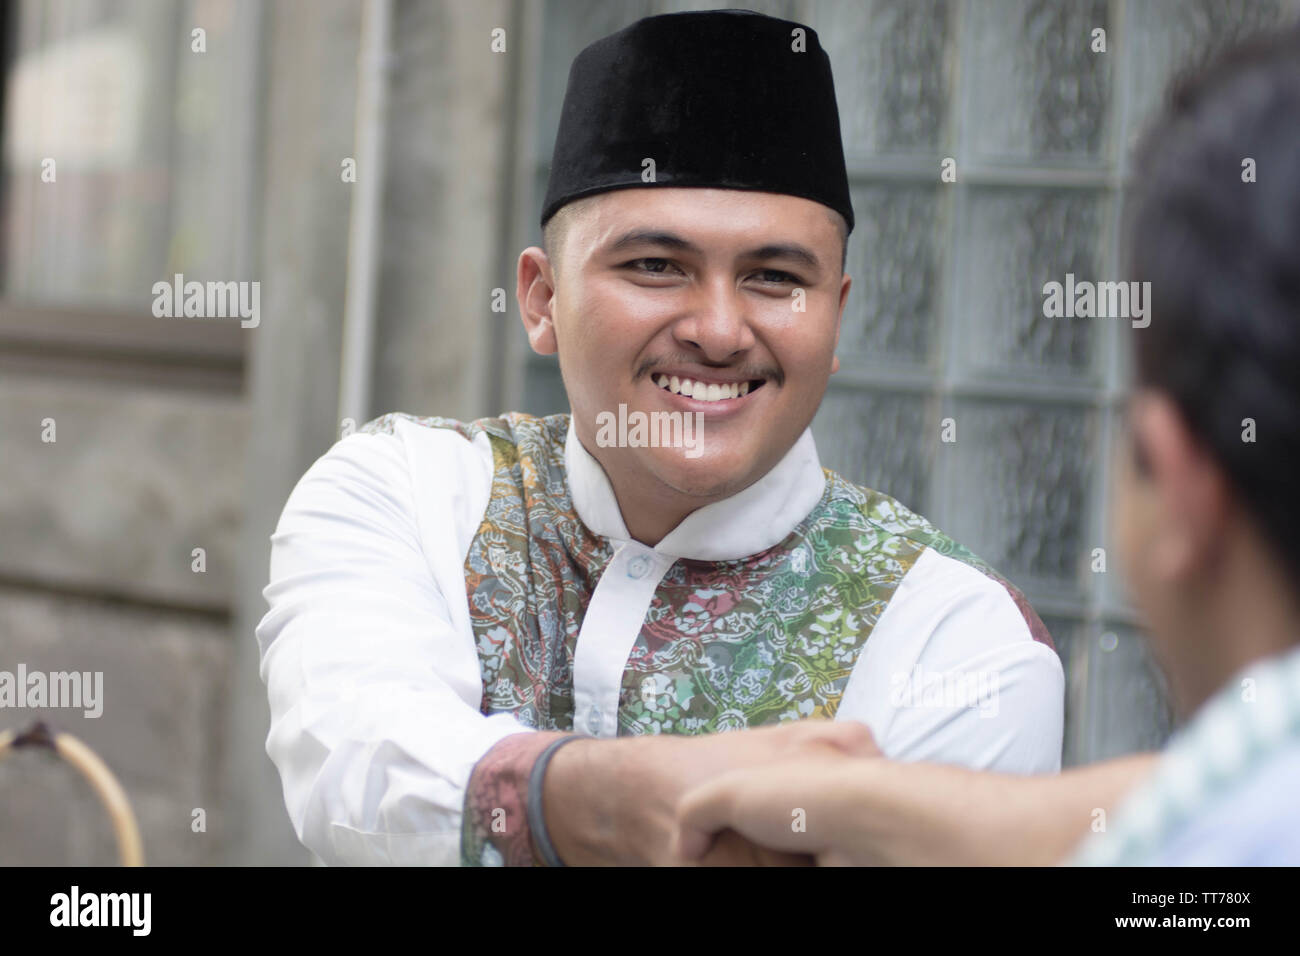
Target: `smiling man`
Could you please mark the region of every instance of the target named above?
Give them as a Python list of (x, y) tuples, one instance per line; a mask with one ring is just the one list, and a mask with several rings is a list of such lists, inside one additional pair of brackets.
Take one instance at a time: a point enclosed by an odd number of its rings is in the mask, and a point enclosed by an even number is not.
[[(673, 862), (674, 805), (684, 791), (723, 772), (831, 750), (1028, 773), (1060, 768), (1063, 672), (1044, 628), (1019, 593), (968, 552), (893, 499), (822, 469), (809, 426), (839, 362), (834, 353), (850, 285), (843, 258), (853, 217), (829, 61), (811, 28), (746, 12), (717, 11), (647, 18), (588, 47), (572, 65), (542, 217), (544, 248), (526, 248), (518, 260), (517, 295), (532, 348), (558, 358), (572, 414), (539, 418), (517, 413), (467, 423), (389, 414), (337, 444), (298, 483), (273, 538), (269, 612), (257, 630), (273, 718), (266, 748), (282, 774), (287, 806), (300, 839), (328, 862), (601, 863)], [(699, 444), (609, 440), (609, 415), (687, 416), (700, 423)], [(713, 862), (754, 861), (749, 845), (716, 843)]]

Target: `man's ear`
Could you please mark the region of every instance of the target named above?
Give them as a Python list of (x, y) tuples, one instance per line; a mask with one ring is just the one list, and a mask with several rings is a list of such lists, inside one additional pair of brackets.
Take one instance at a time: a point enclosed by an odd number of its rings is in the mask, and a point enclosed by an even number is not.
[[(843, 313), (845, 309), (852, 279), (845, 273), (842, 278), (839, 304), (836, 319), (834, 348), (837, 349), (841, 330)], [(837, 353), (833, 358), (831, 373), (836, 373), (841, 365)]]
[(1186, 578), (1198, 575), (1219, 558), (1233, 509), (1231, 489), (1224, 472), (1203, 441), (1192, 432), (1177, 405), (1165, 394), (1147, 391), (1135, 397), (1130, 411), (1134, 440), (1148, 470), (1142, 480), (1148, 484), (1160, 511), (1160, 522), (1151, 532), (1159, 536), (1148, 551), (1162, 577)]
[(521, 252), (517, 266), (517, 283), (516, 294), (520, 309), (521, 318), (533, 350), (542, 355), (554, 354), (558, 349), (552, 314), (555, 291), (554, 273), (551, 261), (544, 250), (533, 245)]

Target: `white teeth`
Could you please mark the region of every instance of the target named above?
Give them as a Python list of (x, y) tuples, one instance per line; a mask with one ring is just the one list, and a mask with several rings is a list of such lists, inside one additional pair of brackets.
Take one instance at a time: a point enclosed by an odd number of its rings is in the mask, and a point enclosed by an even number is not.
[(658, 387), (700, 401), (714, 402), (734, 399), (748, 394), (750, 390), (749, 381), (738, 383), (712, 383), (708, 384), (674, 376), (660, 374), (652, 378)]

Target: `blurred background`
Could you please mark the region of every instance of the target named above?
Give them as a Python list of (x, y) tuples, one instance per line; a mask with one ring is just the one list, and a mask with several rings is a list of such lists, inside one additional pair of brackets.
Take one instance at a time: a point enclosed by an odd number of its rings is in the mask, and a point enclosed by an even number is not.
[[(263, 611), (270, 534), (294, 482), (335, 440), (372, 416), (396, 410), (469, 419), (506, 411), (567, 412), (557, 365), (528, 351), (513, 296), (517, 252), (540, 239), (537, 220), (570, 60), (587, 43), (648, 14), (719, 5), (638, 0), (22, 0), (2, 4), (0, 304), (0, 669), (103, 671), (104, 715), (0, 708), (0, 728), (21, 729), (40, 716), (88, 741), (122, 779), (139, 817), (150, 864), (308, 863), (290, 828), (277, 775), (263, 751), (268, 719), (253, 630)], [(1052, 631), (1067, 672), (1066, 765), (1158, 746), (1172, 729), (1162, 685), (1145, 654), (1106, 529), (1107, 475), (1124, 387), (1127, 321), (1044, 319), (1041, 286), (1070, 272), (1097, 280), (1121, 278), (1118, 237), (1130, 148), (1174, 72), (1247, 32), (1296, 18), (1300, 0), (759, 0), (742, 6), (813, 25), (832, 57), (858, 222), (848, 250), (852, 288), (840, 345), (841, 364), (814, 425), (824, 463), (924, 514), (1020, 585)], [(112, 864), (118, 859), (106, 816), (76, 772), (45, 753), (22, 752), (0, 764), (0, 864)], [(155, 318), (152, 286), (179, 273), (194, 281), (260, 281), (260, 321)], [(955, 158), (957, 182), (939, 182), (940, 163)], [(957, 442), (940, 442), (940, 422), (956, 419)], [(493, 289), (505, 289), (508, 312), (492, 311)]]

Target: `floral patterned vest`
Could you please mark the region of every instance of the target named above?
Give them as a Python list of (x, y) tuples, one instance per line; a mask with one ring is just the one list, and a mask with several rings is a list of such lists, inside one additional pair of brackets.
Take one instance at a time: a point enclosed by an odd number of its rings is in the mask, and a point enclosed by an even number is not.
[[(811, 512), (777, 546), (736, 561), (677, 560), (662, 578), (624, 672), (618, 712), (618, 735), (707, 733), (811, 717), (833, 718), (857, 658), (904, 576), (927, 546), (973, 567), (1007, 586), (1036, 638), (1052, 645), (1044, 627), (1021, 595), (975, 556), (890, 497), (852, 484), (828, 469), (824, 495)], [(564, 451), (570, 416), (511, 414), (469, 422), (391, 414), (368, 424), (363, 431), (389, 431), (398, 416), (427, 427), (452, 429), (468, 439), (485, 432), (493, 450), (493, 480), (486, 512), (464, 562), (469, 609), (483, 678), (482, 713), (508, 713), (537, 730), (573, 730), (573, 666), (576, 643), (590, 597), (615, 551), (609, 540), (592, 533), (578, 518), (569, 492)]]

